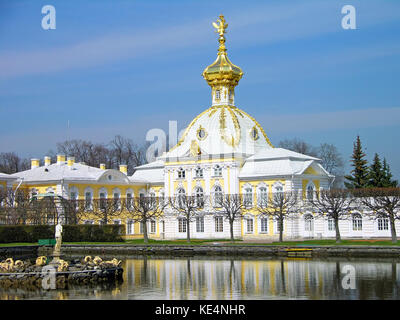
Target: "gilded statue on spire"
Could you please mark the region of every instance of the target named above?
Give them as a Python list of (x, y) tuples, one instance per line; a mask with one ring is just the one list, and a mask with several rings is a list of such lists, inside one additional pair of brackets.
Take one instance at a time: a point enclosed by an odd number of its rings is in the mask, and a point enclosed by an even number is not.
[(214, 31), (217, 32), (218, 32), (220, 36), (223, 36), (225, 32), (226, 34), (226, 30), (229, 24), (225, 23), (225, 19), (223, 15), (220, 15), (218, 20), (216, 21), (220, 24), (215, 23), (217, 22), (212, 22), (212, 24), (216, 30)]

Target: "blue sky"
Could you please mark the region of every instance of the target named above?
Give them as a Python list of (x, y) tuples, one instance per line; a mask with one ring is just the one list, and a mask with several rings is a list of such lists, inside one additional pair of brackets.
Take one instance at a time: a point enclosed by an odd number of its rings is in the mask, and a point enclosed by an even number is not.
[[(0, 152), (13, 151), (27, 157), (41, 157), (58, 142), (70, 138), (88, 139), (97, 142), (107, 142), (117, 134), (132, 138), (139, 144), (144, 141), (146, 133), (151, 128), (168, 129), (168, 120), (176, 120), (181, 130), (198, 114), (211, 105), (210, 89), (201, 75), (203, 69), (214, 61), (218, 49), (217, 37), (210, 23), (223, 13), (229, 25), (226, 44), (231, 61), (243, 69), (244, 75), (236, 91), (236, 105), (256, 118), (264, 128), (272, 143), (276, 144), (283, 139), (297, 137), (315, 145), (326, 142), (335, 144), (343, 155), (347, 170), (355, 136), (359, 134), (370, 160), (375, 152), (387, 158), (395, 177), (400, 179), (400, 151), (397, 146), (400, 136), (400, 2), (395, 0), (331, 1), (177, 1), (102, 1), (74, 0), (64, 1), (49, 0), (45, 1), (0, 1), (0, 110), (1, 114), (0, 139)], [(346, 3), (356, 7), (357, 30), (343, 30), (341, 9)], [(48, 3), (56, 8), (56, 30), (42, 30), (42, 7)]]

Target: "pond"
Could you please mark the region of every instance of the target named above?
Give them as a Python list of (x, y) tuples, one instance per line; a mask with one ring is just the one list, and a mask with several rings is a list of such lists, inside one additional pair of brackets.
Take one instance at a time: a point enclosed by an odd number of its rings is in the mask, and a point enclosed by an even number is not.
[[(219, 299), (223, 300), (268, 299), (400, 299), (400, 259), (354, 259), (332, 258), (327, 259), (273, 258), (265, 257), (261, 258), (197, 257), (159, 257), (127, 256), (118, 258), (123, 260), (122, 266), (124, 270), (123, 283), (72, 287), (68, 290), (46, 290), (0, 289), (0, 299), (139, 299), (210, 300)], [(76, 258), (71, 256), (64, 259)]]

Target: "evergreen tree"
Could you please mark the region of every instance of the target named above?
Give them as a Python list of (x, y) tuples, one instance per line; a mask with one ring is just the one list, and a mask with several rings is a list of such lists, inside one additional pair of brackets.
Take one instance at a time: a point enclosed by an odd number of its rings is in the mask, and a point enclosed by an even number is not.
[(384, 182), (384, 173), (380, 159), (377, 153), (375, 153), (375, 154), (372, 165), (370, 166), (368, 176), (368, 187), (385, 187)]
[(359, 188), (365, 188), (368, 184), (368, 171), (367, 160), (364, 159), (366, 155), (362, 150), (361, 142), (359, 136), (357, 136), (356, 142), (353, 144), (352, 165), (355, 168), (350, 172), (353, 174), (345, 176), (345, 178), (349, 182), (345, 182), (345, 186), (350, 189)]
[(398, 185), (398, 181), (396, 180), (392, 180), (392, 173), (391, 173), (389, 165), (387, 163), (386, 158), (384, 158), (382, 171), (383, 173), (383, 179), (382, 177), (383, 183), (383, 187), (397, 187)]

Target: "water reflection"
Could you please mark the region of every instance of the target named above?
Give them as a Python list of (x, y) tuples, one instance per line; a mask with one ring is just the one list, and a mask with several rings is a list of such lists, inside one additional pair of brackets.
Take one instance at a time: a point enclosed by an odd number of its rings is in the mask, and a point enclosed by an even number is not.
[[(338, 259), (319, 260), (309, 259), (272, 259), (264, 258), (247, 260), (239, 259), (199, 257), (183, 258), (131, 257), (124, 260), (123, 264), (124, 272), (124, 280), (122, 284), (96, 286), (88, 287), (76, 286), (69, 290), (48, 291), (44, 290), (28, 291), (20, 289), (0, 289), (0, 299), (168, 299), (203, 300), (226, 299), (230, 300), (243, 299), (399, 299), (399, 266), (400, 260), (374, 260), (356, 259), (352, 260)], [(346, 264), (354, 267), (356, 276), (355, 281), (356, 289), (344, 289), (342, 283), (344, 275), (343, 268)]]

